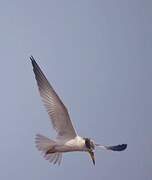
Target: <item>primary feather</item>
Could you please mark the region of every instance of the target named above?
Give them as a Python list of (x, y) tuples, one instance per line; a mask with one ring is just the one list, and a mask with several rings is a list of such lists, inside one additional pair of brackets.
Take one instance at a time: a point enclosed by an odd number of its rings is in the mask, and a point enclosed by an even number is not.
[(71, 121), (67, 110), (65, 106), (60, 99), (53, 88), (48, 81), (38, 65), (32, 56), (30, 58), (32, 63), (33, 69), (37, 83), (39, 91), (43, 101), (51, 120), (53, 127), (56, 131), (58, 134), (58, 138), (62, 138), (63, 136), (68, 139), (76, 137), (77, 134), (76, 133)]

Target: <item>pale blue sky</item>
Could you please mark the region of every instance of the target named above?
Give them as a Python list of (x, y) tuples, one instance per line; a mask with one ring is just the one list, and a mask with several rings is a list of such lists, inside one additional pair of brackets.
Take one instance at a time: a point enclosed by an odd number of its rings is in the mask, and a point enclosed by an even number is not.
[[(50, 0), (45, 1), (35, 0), (23, 0), (6, 1), (0, 0), (0, 80), (1, 84), (0, 103), (0, 113), (1, 117), (0, 134), (0, 152), (1, 156), (0, 165), (0, 179), (7, 180), (30, 180), (69, 179), (76, 180), (80, 179), (95, 180), (129, 180), (151, 180), (152, 176), (152, 83), (152, 11), (152, 1), (144, 0), (79, 0), (75, 1), (69, 0)], [(54, 137), (55, 133), (52, 129), (38, 92), (31, 64), (29, 60), (29, 55), (33, 55), (47, 76), (49, 80), (68, 108), (72, 119), (79, 134), (85, 137), (91, 137), (99, 143), (108, 144), (115, 144), (128, 143), (128, 149), (121, 153), (112, 153), (99, 150), (96, 151), (96, 166), (94, 167), (88, 155), (84, 153), (70, 153), (64, 155), (61, 166), (54, 166), (45, 161), (35, 147), (34, 138), (36, 133), (41, 133), (50, 137)]]

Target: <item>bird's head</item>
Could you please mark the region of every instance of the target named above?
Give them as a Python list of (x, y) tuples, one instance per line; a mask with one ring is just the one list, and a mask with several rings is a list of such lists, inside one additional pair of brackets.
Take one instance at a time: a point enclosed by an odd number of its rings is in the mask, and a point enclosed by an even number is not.
[(95, 149), (95, 145), (93, 141), (92, 140), (88, 138), (84, 138), (85, 142), (85, 145), (87, 149), (87, 151), (89, 154), (92, 160), (94, 165), (95, 165), (95, 158), (93, 150)]
[(90, 150), (94, 150), (95, 149), (95, 145), (93, 141), (92, 140), (88, 138), (84, 138), (85, 142), (85, 144), (86, 148)]

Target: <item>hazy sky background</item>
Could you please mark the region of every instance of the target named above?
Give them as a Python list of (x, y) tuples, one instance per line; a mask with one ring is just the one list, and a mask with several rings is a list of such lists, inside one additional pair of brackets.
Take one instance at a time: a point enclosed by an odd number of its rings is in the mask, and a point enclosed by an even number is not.
[[(0, 0), (0, 79), (1, 85), (0, 92), (0, 179), (5, 180), (46, 180), (69, 179), (76, 180), (80, 179), (95, 180), (152, 180), (152, 174), (152, 60), (152, 1), (144, 0), (62, 0), (49, 0), (45, 1), (35, 0), (23, 0), (6, 1)], [(91, 137), (99, 143), (116, 145), (114, 144), (128, 143), (128, 149), (121, 153), (112, 153), (99, 150), (96, 151), (96, 166), (94, 167), (87, 153), (69, 153), (64, 155), (61, 166), (55, 166), (44, 160), (39, 151), (35, 148), (34, 139), (36, 133), (41, 133), (50, 137), (54, 137), (55, 133), (52, 129), (48, 116), (42, 104), (37, 88), (29, 57), (33, 55), (64, 102), (69, 109), (71, 117), (79, 134), (85, 137)]]

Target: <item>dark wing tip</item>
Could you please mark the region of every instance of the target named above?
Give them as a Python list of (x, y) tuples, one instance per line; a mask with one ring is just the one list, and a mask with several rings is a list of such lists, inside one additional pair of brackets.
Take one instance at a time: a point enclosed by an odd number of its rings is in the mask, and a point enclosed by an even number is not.
[(38, 68), (38, 65), (35, 60), (33, 56), (31, 54), (30, 58), (33, 68), (34, 69)]
[(31, 61), (35, 61), (34, 57), (31, 55), (30, 58)]
[(105, 147), (109, 150), (116, 151), (122, 151), (126, 149), (127, 148), (127, 144), (123, 144), (119, 145), (113, 146), (109, 146)]

